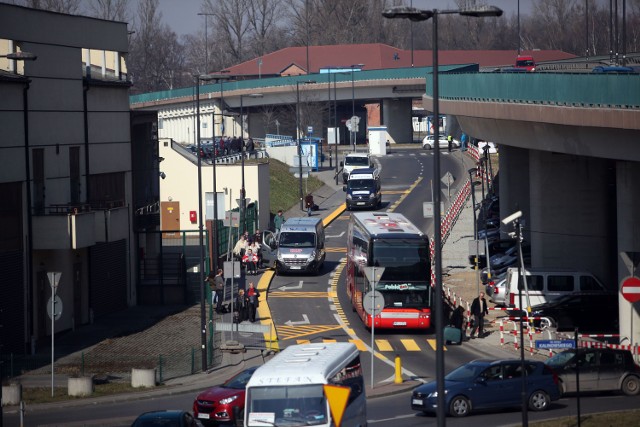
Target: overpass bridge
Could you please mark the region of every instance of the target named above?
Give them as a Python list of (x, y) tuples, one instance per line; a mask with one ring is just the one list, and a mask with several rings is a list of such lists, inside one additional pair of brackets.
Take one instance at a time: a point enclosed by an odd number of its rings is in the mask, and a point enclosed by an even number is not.
[[(464, 132), (473, 137), (494, 142), (500, 146), (499, 187), (501, 218), (519, 210), (523, 211), (524, 237), (531, 245), (531, 267), (591, 271), (614, 291), (625, 277), (636, 275), (640, 258), (640, 222), (637, 218), (640, 211), (640, 74), (587, 73), (580, 65), (571, 72), (546, 72), (524, 73), (481, 72), (471, 64), (439, 68), (439, 85), (440, 114), (455, 116)], [(426, 68), (362, 71), (347, 74), (302, 76), (209, 84), (201, 87), (201, 114), (215, 119), (216, 111), (241, 108), (249, 118), (248, 130), (253, 137), (271, 130), (259, 116), (276, 118), (288, 107), (294, 117), (296, 102), (338, 104), (338, 117), (349, 116), (354, 104), (370, 103), (379, 105), (381, 125), (387, 125), (391, 142), (410, 142), (412, 138), (412, 100), (421, 98), (425, 110), (431, 111), (433, 103), (430, 81), (432, 69)], [(161, 137), (188, 137), (188, 126), (193, 131), (194, 100), (192, 88), (174, 91), (133, 96), (132, 109), (154, 109), (159, 111)], [(633, 343), (640, 341), (640, 304), (633, 305), (620, 297), (620, 335)], [(318, 116), (324, 117), (314, 129), (332, 124), (331, 108)], [(284, 127), (295, 133), (295, 119), (293, 126), (282, 118)], [(228, 118), (223, 118), (225, 133), (229, 133)], [(262, 93), (262, 98), (246, 97), (252, 93)], [(304, 130), (309, 122), (299, 122)]]

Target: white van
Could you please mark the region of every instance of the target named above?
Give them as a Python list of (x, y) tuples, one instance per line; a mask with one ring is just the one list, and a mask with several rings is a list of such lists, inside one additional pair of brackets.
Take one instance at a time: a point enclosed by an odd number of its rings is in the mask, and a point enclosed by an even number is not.
[(285, 220), (277, 237), (272, 231), (264, 231), (263, 236), (263, 258), (271, 260), (268, 264), (274, 266), (277, 274), (287, 273), (308, 272), (318, 274), (325, 262), (325, 233), (322, 218), (316, 217), (298, 217)]
[[(544, 269), (531, 269), (524, 270), (526, 282), (523, 280), (522, 287), (529, 291), (527, 292), (523, 289), (522, 300), (524, 307), (529, 307), (544, 303), (572, 293), (583, 292), (609, 292), (606, 288), (593, 274), (583, 271)], [(507, 294), (505, 297), (509, 307), (519, 308), (518, 271), (518, 267), (511, 267), (507, 269), (505, 290)]]
[(362, 152), (356, 152), (347, 154), (344, 161), (340, 163), (340, 166), (343, 167), (343, 184), (347, 183), (350, 173), (356, 169), (363, 168), (375, 168), (368, 153)]

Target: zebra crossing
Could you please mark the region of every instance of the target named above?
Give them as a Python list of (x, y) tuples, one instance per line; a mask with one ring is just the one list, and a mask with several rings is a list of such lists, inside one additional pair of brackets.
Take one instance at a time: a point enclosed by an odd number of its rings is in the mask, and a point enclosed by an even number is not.
[[(360, 339), (335, 339), (329, 338), (315, 339), (305, 338), (306, 335), (313, 335), (317, 333), (324, 333), (342, 328), (336, 325), (314, 325), (307, 328), (281, 326), (277, 327), (279, 340), (282, 344), (286, 345), (316, 343), (320, 342), (324, 343), (345, 342), (349, 342), (355, 344), (360, 351), (366, 352), (370, 352), (370, 343)], [(386, 339), (375, 339), (374, 345), (376, 352), (385, 353), (417, 352), (430, 351), (435, 351), (436, 347), (436, 339), (398, 339), (394, 340)], [(447, 346), (444, 346), (444, 351), (447, 351)], [(306, 328), (308, 334), (303, 333)]]

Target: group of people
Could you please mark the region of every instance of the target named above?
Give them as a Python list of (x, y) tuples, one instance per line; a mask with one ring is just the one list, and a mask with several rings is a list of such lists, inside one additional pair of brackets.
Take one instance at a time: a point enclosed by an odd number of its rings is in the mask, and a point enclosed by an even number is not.
[(255, 287), (254, 283), (250, 281), (248, 290), (240, 289), (236, 298), (234, 308), (234, 321), (238, 323), (248, 320), (252, 323), (256, 321), (256, 315), (259, 302), (260, 293)]
[[(471, 305), (470, 312), (472, 319), (472, 323), (470, 333), (470, 338), (474, 339), (477, 331), (479, 338), (485, 338), (484, 323), (484, 319), (485, 315), (488, 315), (488, 307), (484, 292), (480, 292), (479, 296), (474, 299)], [(449, 321), (450, 325), (461, 330), (461, 335), (464, 340), (466, 327), (464, 310), (464, 306), (458, 306), (451, 314)]]
[(260, 230), (256, 230), (253, 236), (250, 236), (248, 231), (245, 231), (234, 247), (233, 251), (233, 255), (242, 262), (243, 267), (246, 268), (247, 274), (257, 274), (259, 268), (262, 268), (262, 251), (261, 247), (262, 237)]
[[(260, 293), (255, 287), (254, 283), (250, 282), (246, 291), (240, 288), (236, 297), (235, 297), (233, 310), (234, 312), (234, 321), (238, 323), (247, 320), (255, 323), (257, 309), (259, 302)], [(215, 308), (216, 313), (221, 314), (225, 313), (224, 295), (225, 289), (225, 282), (222, 269), (218, 269), (215, 275), (212, 273), (209, 274), (208, 281), (212, 296), (211, 303)]]

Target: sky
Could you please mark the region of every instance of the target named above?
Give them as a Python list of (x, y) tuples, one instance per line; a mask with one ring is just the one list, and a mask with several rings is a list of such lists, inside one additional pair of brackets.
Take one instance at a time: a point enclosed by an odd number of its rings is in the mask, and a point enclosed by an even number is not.
[[(203, 28), (205, 16), (198, 16), (202, 2), (201, 0), (159, 0), (160, 8), (162, 15), (162, 21), (167, 24), (177, 35), (195, 34), (199, 28)], [(413, 3), (413, 7), (429, 9), (437, 8), (441, 9), (456, 8), (455, 2), (451, 0), (405, 0), (407, 5)], [(487, 4), (499, 7), (504, 11), (507, 16), (517, 13), (518, 0), (487, 0)], [(520, 10), (521, 14), (527, 14), (531, 9), (532, 0), (520, 0)], [(134, 12), (136, 9), (137, 0), (131, 1)]]

